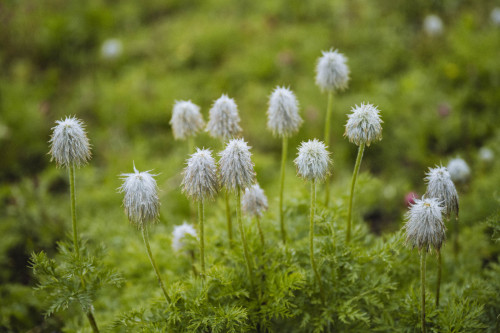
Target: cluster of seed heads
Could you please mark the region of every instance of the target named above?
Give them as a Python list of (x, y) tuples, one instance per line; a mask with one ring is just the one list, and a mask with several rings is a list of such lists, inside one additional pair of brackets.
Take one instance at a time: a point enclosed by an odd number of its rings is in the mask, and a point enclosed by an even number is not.
[(51, 160), (55, 160), (57, 166), (70, 167), (74, 166), (79, 167), (86, 164), (91, 157), (90, 144), (86, 134), (83, 122), (75, 117), (67, 117), (63, 120), (56, 121), (56, 126), (52, 128), (53, 132), (50, 140), (51, 148), (50, 147)]
[(236, 192), (241, 189), (244, 189), (254, 183), (255, 177), (254, 165), (251, 159), (250, 147), (247, 144), (243, 139), (234, 139), (229, 141), (224, 150), (218, 154), (220, 155), (219, 165), (221, 185), (231, 191)]
[(437, 166), (434, 168), (429, 168), (429, 170), (426, 174), (425, 180), (427, 184), (426, 196), (432, 198), (436, 198), (441, 201), (444, 207), (444, 216), (449, 219), (453, 212), (458, 218), (459, 208), (459, 199), (457, 191), (448, 171), (444, 166)]
[(218, 190), (217, 169), (215, 161), (210, 150), (206, 149), (199, 149), (188, 159), (186, 168), (183, 170), (184, 177), (181, 185), (184, 193), (189, 197), (197, 201), (201, 201), (212, 198), (217, 194)]
[(299, 107), (297, 99), (294, 93), (290, 89), (283, 87), (277, 87), (273, 92), (269, 100), (269, 107), (267, 112), (268, 116), (268, 120), (267, 125), (274, 135), (282, 137), (287, 137), (296, 133), (299, 129), (303, 121), (299, 114)]
[(172, 119), (171, 117), (170, 123), (172, 127), (174, 139), (179, 140), (183, 140), (189, 137), (195, 136), (198, 132), (202, 130), (205, 125), (203, 118), (200, 112), (200, 107), (196, 105), (190, 101), (176, 101), (173, 108)]
[(323, 142), (314, 139), (306, 142), (302, 142), (298, 150), (298, 156), (295, 160), (298, 175), (306, 180), (311, 181), (323, 180), (328, 175), (331, 162), (327, 148)]
[(340, 53), (331, 49), (330, 51), (322, 51), (322, 57), (319, 58), (316, 69), (316, 84), (324, 91), (344, 90), (348, 84), (350, 71), (346, 63), (347, 61), (346, 57)]
[(242, 208), (245, 213), (249, 216), (254, 217), (261, 217), (264, 211), (268, 210), (268, 200), (262, 188), (256, 183), (250, 187), (246, 188), (245, 192), (242, 198)]
[(209, 121), (207, 125), (206, 130), (212, 137), (224, 140), (227, 140), (236, 137), (241, 133), (240, 120), (236, 103), (233, 99), (223, 94), (220, 98), (215, 101), (209, 112)]
[(358, 105), (352, 108), (352, 113), (348, 115), (348, 120), (345, 126), (345, 132), (344, 136), (347, 136), (350, 142), (354, 143), (358, 146), (362, 144), (369, 146), (373, 141), (382, 139), (382, 122), (377, 107), (371, 104), (366, 104), (362, 103), (359, 107)]

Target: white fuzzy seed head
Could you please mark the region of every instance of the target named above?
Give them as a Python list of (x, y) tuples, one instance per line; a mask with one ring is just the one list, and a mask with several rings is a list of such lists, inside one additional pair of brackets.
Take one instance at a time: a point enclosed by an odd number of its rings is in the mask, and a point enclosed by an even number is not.
[(454, 184), (447, 169), (442, 166), (437, 166), (434, 168), (429, 168), (429, 170), (426, 174), (425, 180), (427, 184), (426, 197), (432, 198), (436, 198), (443, 204), (444, 208), (443, 214), (446, 218), (450, 218), (453, 212), (458, 218), (459, 208), (459, 198)]
[(451, 160), (450, 160), (447, 166), (447, 168), (450, 174), (451, 179), (455, 182), (460, 182), (462, 183), (467, 181), (470, 175), (470, 169), (466, 162), (462, 159), (460, 158), (456, 158)]
[(297, 99), (294, 93), (290, 89), (283, 87), (276, 87), (271, 96), (269, 102), (269, 107), (267, 112), (268, 118), (267, 126), (272, 131), (274, 135), (278, 135), (280, 137), (287, 137), (296, 133), (303, 121), (298, 112), (299, 108)]
[(494, 153), (490, 148), (486, 147), (482, 147), (479, 151), (479, 157), (481, 161), (485, 163), (489, 163), (493, 162), (494, 158)]
[(406, 215), (406, 222), (404, 227), (406, 236), (406, 243), (410, 245), (414, 248), (416, 247), (420, 250), (429, 251), (433, 248), (438, 252), (446, 238), (446, 229), (442, 219), (442, 214), (443, 208), (440, 201), (435, 198), (423, 198), (422, 200), (416, 199), (414, 204), (410, 206), (410, 208)]
[(212, 137), (227, 140), (238, 136), (241, 132), (241, 128), (239, 124), (240, 120), (236, 103), (233, 99), (223, 94), (220, 98), (215, 101), (209, 112), (209, 121), (207, 125), (206, 130)]
[(316, 139), (305, 142), (302, 142), (298, 149), (298, 156), (294, 161), (296, 165), (298, 175), (304, 179), (310, 181), (320, 181), (324, 179), (329, 172), (329, 168), (331, 161), (329, 154), (324, 143)]
[(173, 108), (172, 119), (171, 117), (170, 123), (172, 127), (174, 139), (179, 140), (183, 140), (189, 137), (195, 136), (198, 132), (202, 130), (205, 125), (203, 118), (200, 112), (200, 107), (196, 105), (190, 101), (176, 101)]
[(197, 235), (197, 234), (195, 229), (192, 224), (187, 224), (189, 223), (185, 222), (181, 225), (175, 226), (173, 231), (172, 234), (172, 249), (176, 252), (180, 252), (185, 246), (185, 238), (190, 236), (196, 239)]
[(153, 177), (157, 175), (148, 173), (150, 171), (140, 172), (134, 167), (134, 173), (130, 173), (122, 174), (121, 177), (123, 183), (119, 190), (124, 196), (123, 205), (129, 221), (134, 224), (139, 228), (144, 228), (149, 223), (158, 221), (160, 203), (158, 196), (158, 189), (156, 181)]
[(197, 151), (188, 159), (186, 168), (185, 168), (183, 173), (184, 177), (181, 185), (184, 193), (189, 197), (197, 201), (201, 201), (207, 199), (212, 199), (217, 194), (218, 190), (217, 170), (215, 161), (209, 149), (201, 149), (197, 148)]
[(444, 26), (442, 21), (440, 17), (436, 15), (432, 14), (431, 15), (427, 15), (424, 20), (423, 27), (426, 34), (430, 36), (437, 36), (442, 34), (444, 29)]
[(492, 9), (490, 16), (492, 23), (497, 26), (500, 26), (500, 7), (494, 7), (496, 8)]
[(52, 128), (53, 132), (50, 141), (51, 146), (50, 151), (52, 157), (50, 161), (54, 160), (58, 166), (69, 167), (74, 166), (79, 167), (86, 164), (91, 157), (90, 144), (86, 134), (83, 122), (75, 117), (67, 117), (63, 120), (56, 121), (57, 125)]
[(327, 91), (344, 90), (348, 84), (350, 71), (346, 63), (347, 62), (347, 58), (336, 50), (330, 49), (330, 51), (322, 51), (322, 57), (319, 58), (316, 68), (316, 83), (322, 91)]
[(221, 184), (227, 189), (234, 192), (247, 187), (254, 183), (255, 179), (254, 165), (251, 159), (250, 147), (247, 144), (243, 139), (234, 139), (229, 141), (224, 150), (218, 154), (220, 155), (219, 165)]
[(261, 217), (264, 211), (268, 210), (268, 201), (264, 191), (260, 188), (259, 184), (255, 184), (250, 187), (246, 188), (245, 192), (242, 198), (242, 208), (245, 213), (246, 214), (251, 217)]
[(383, 122), (380, 117), (379, 111), (375, 105), (362, 103), (360, 106), (357, 105), (351, 109), (352, 113), (348, 115), (348, 120), (345, 126), (345, 131), (344, 136), (348, 137), (349, 141), (358, 145), (365, 144), (369, 147), (371, 143), (376, 140), (378, 141), (382, 139), (382, 127), (381, 125)]

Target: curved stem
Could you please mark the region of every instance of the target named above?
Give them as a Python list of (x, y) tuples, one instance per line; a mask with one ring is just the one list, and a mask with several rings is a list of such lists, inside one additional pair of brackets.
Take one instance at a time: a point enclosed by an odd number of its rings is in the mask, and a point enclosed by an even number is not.
[(324, 303), (324, 295), (320, 276), (317, 269), (314, 257), (314, 227), (315, 205), (316, 197), (315, 190), (316, 192), (315, 179), (311, 183), (311, 192), (310, 215), (310, 222), (309, 239), (310, 243), (309, 245), (311, 266), (312, 266), (314, 274), (319, 286), (320, 292), (321, 297)]
[(420, 266), (421, 274), (421, 308), (422, 306), (421, 318), (422, 332), (424, 333), (426, 332), (425, 319), (425, 281), (426, 261), (426, 249), (422, 249), (421, 252), (421, 268)]
[(199, 229), (200, 237), (200, 257), (202, 277), (204, 280), (205, 276), (205, 267), (204, 238), (204, 207), (203, 200), (200, 200), (198, 204)]
[(233, 243), (232, 222), (230, 206), (229, 198), (229, 194), (226, 190), (225, 195), (226, 215), (228, 232), (228, 236), (230, 247), (232, 248)]
[(359, 146), (358, 151), (358, 153), (353, 173), (350, 192), (349, 205), (347, 223), (346, 238), (346, 240), (347, 244), (350, 240), (351, 236), (351, 229), (352, 209), (353, 201), (355, 185), (361, 162), (363, 155), (365, 144), (363, 143)]
[[(324, 142), (327, 147), (330, 147), (330, 131), (331, 115), (333, 107), (333, 91), (328, 92), (328, 100), (326, 116), (325, 125)], [(325, 180), (325, 207), (327, 207), (329, 203), (330, 197), (330, 175), (327, 175), (326, 179)]]
[(166, 290), (162, 280), (157, 266), (152, 254), (149, 243), (148, 231), (147, 230), (147, 225), (144, 225), (142, 229), (142, 234), (145, 246), (146, 246), (147, 253), (151, 263), (157, 276), (158, 281), (160, 286), (167, 301), (168, 303), (172, 302)]
[(260, 218), (258, 215), (256, 218), (258, 230), (261, 242), (262, 247), (264, 248), (265, 242), (263, 231), (262, 231), (260, 222)]
[(79, 249), (78, 236), (76, 222), (76, 206), (75, 183), (75, 169), (74, 165), (73, 165), (69, 167), (70, 192), (71, 202), (72, 227), (73, 231), (73, 240), (75, 251), (77, 258), (80, 258), (80, 253)]
[(437, 281), (436, 300), (436, 307), (438, 307), (439, 306), (440, 290), (441, 279), (442, 265), (441, 253), (439, 249), (437, 252), (437, 257), (438, 265), (437, 270), (438, 268), (437, 277)]
[(284, 216), (283, 197), (284, 193), (285, 175), (285, 170), (287, 154), (288, 138), (284, 135), (282, 142), (282, 158), (281, 162), (280, 185), (279, 207), (280, 211), (280, 224), (283, 243), (286, 243), (286, 233), (284, 221)]
[(250, 260), (250, 258), (244, 230), (241, 215), (241, 191), (238, 187), (237, 192), (237, 219), (241, 236), (243, 245), (245, 261), (246, 261), (247, 269), (248, 274), (250, 283), (252, 290), (254, 287), (253, 281), (252, 266)]

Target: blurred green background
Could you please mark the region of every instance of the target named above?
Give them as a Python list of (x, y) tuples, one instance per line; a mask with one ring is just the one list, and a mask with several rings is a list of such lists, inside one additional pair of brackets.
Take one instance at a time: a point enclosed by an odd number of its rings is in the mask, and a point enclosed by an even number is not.
[[(378, 105), (384, 122), (384, 139), (366, 149), (361, 170), (366, 185), (356, 201), (361, 214), (376, 235), (400, 229), (405, 208), (405, 195), (413, 190), (420, 195), (426, 190), (422, 179), (427, 168), (459, 156), (466, 160), (472, 170), (470, 180), (458, 187), (461, 195), (461, 224), (470, 225), (491, 215), (498, 206), (500, 135), (500, 2), (491, 0), (393, 1), (389, 0), (231, 1), (223, 0), (23, 1), (5, 0), (0, 3), (0, 234), (0, 332), (57, 329), (64, 320), (58, 315), (43, 320), (43, 304), (32, 293), (33, 280), (27, 264), (31, 252), (43, 250), (54, 255), (57, 242), (70, 230), (67, 173), (50, 162), (48, 142), (55, 121), (71, 114), (85, 121), (94, 152), (90, 165), (77, 171), (79, 228), (86, 239), (108, 247), (109, 261), (125, 272), (127, 293), (106, 295), (107, 318), (132, 307), (147, 286), (139, 286), (139, 275), (148, 268), (137, 231), (130, 227), (122, 211), (118, 174), (132, 171), (132, 160), (139, 170), (154, 170), (158, 175), (162, 203), (160, 224), (156, 227), (153, 247), (169, 252), (171, 227), (190, 217), (190, 207), (178, 188), (188, 144), (173, 140), (169, 121), (174, 100), (190, 99), (201, 107), (206, 120), (211, 103), (224, 93), (235, 99), (239, 107), (244, 138), (252, 146), (258, 179), (270, 199), (268, 232), (279, 234), (276, 218), (280, 143), (266, 128), (267, 99), (276, 85), (286, 85), (296, 92), (305, 121), (298, 135), (291, 139), (287, 175), (290, 198), (296, 191), (305, 191), (303, 182), (297, 179), (291, 160), (300, 141), (315, 137), (322, 139), (327, 98), (314, 83), (315, 65), (322, 50), (337, 49), (347, 57), (352, 76), (347, 90), (335, 95), (332, 125), (333, 181), (333, 203), (346, 197), (357, 148), (342, 137), (349, 108), (364, 101)], [(195, 139), (198, 145), (218, 150), (222, 145), (203, 132)], [(442, 22), (441, 29), (424, 26), (427, 15), (437, 15)], [(493, 151), (493, 160), (480, 159), (479, 149), (485, 146)], [(169, 257), (159, 260), (169, 270)]]

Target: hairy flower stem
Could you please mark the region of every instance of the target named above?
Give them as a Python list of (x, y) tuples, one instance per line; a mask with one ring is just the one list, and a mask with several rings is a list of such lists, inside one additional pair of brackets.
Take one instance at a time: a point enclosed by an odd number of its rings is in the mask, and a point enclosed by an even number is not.
[(73, 232), (73, 241), (76, 255), (79, 260), (80, 257), (80, 253), (79, 249), (78, 236), (76, 222), (76, 207), (75, 184), (75, 168), (72, 164), (69, 168), (70, 191), (71, 201), (72, 226)]
[(283, 136), (282, 147), (281, 173), (280, 174), (280, 195), (279, 199), (280, 213), (280, 224), (283, 243), (286, 243), (286, 234), (284, 218), (284, 213), (283, 200), (285, 180), (285, 170), (287, 154), (288, 138), (285, 136)]
[(237, 219), (243, 245), (245, 261), (246, 261), (247, 268), (250, 284), (252, 289), (254, 288), (253, 279), (252, 266), (250, 260), (249, 252), (242, 221), (241, 214), (241, 190), (239, 187), (237, 190)]
[(351, 229), (352, 209), (353, 201), (355, 185), (361, 162), (363, 155), (365, 144), (361, 143), (358, 150), (358, 153), (352, 178), (350, 194), (349, 203), (347, 223), (346, 238), (346, 242), (349, 243), (351, 236)]
[(191, 136), (190, 135), (187, 139), (188, 149), (188, 154), (190, 154), (190, 155), (194, 153), (195, 149), (194, 138)]
[(225, 193), (226, 215), (228, 232), (228, 236), (230, 248), (232, 248), (233, 244), (232, 220), (230, 207), (229, 194), (227, 190)]
[(162, 280), (157, 266), (152, 254), (149, 243), (149, 239), (148, 234), (147, 225), (142, 226), (142, 234), (145, 246), (151, 263), (157, 276), (158, 281), (160, 286), (167, 301), (168, 303), (172, 302), (166, 290)]
[(99, 330), (96, 322), (95, 319), (91, 310), (89, 310), (86, 314), (90, 324), (94, 333), (99, 333)]
[[(333, 91), (329, 91), (328, 96), (328, 101), (326, 114), (325, 129), (324, 138), (325, 136), (324, 142), (327, 147), (330, 147), (330, 131), (331, 115), (333, 107)], [(330, 177), (331, 176), (327, 175), (325, 181), (325, 207), (327, 207), (329, 203), (330, 197)]]
[(310, 248), (310, 259), (314, 274), (319, 286), (321, 298), (324, 303), (324, 295), (320, 276), (317, 269), (314, 257), (314, 219), (315, 213), (316, 193), (316, 184), (314, 179), (311, 183), (311, 192), (310, 215), (310, 228), (309, 232)]
[(442, 265), (441, 253), (440, 250), (437, 250), (437, 266), (438, 264), (437, 270), (438, 268), (437, 277), (437, 281), (436, 300), (436, 307), (438, 307), (439, 306), (440, 290), (441, 279)]
[(421, 253), (421, 266), (420, 270), (421, 276), (421, 306), (422, 308), (421, 317), (422, 333), (426, 333), (425, 318), (425, 282), (426, 260), (426, 250), (422, 248)]
[(458, 218), (456, 218), (454, 224), (454, 231), (453, 248), (455, 260), (457, 258), (459, 250), (459, 239), (458, 241), (459, 235), (459, 229)]
[(262, 246), (263, 248), (265, 244), (265, 242), (264, 235), (262, 230), (261, 227), (260, 221), (260, 217), (257, 216), (256, 218), (258, 230)]
[(202, 278), (205, 279), (205, 266), (204, 237), (204, 207), (203, 200), (200, 200), (198, 204), (199, 229), (200, 237), (200, 257)]

